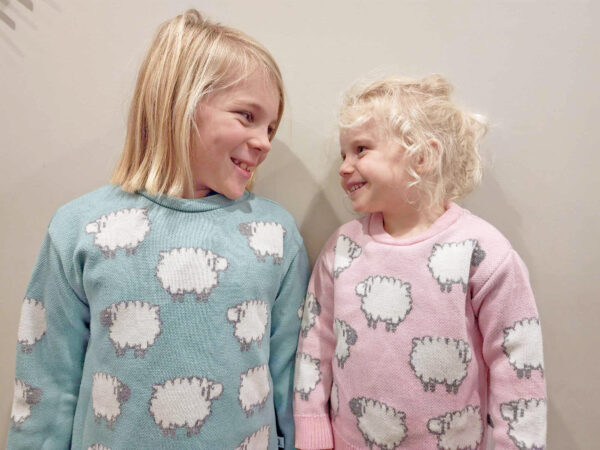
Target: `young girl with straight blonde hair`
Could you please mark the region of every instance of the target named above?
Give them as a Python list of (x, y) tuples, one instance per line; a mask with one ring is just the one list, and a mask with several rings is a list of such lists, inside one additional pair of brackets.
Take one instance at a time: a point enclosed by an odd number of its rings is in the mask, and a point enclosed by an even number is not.
[(61, 207), (52, 219), (23, 303), (18, 335), (18, 355), (8, 448), (146, 449), (219, 448), (293, 448), (292, 381), (300, 320), (297, 313), (306, 290), (308, 264), (303, 242), (291, 215), (275, 203), (246, 191), (256, 170), (267, 156), (283, 112), (284, 102), (281, 74), (271, 55), (261, 44), (237, 30), (207, 20), (193, 9), (161, 25), (139, 72), (128, 123), (126, 144), (110, 184)]
[(410, 449), (486, 449), (485, 429), (491, 423), (497, 449), (544, 449), (546, 435), (546, 395), (540, 322), (526, 267), (508, 241), (493, 226), (453, 202), (472, 190), (482, 177), (478, 146), (487, 129), (482, 117), (462, 111), (450, 98), (451, 86), (438, 75), (417, 79), (392, 77), (352, 88), (346, 95), (340, 112), (341, 184), (356, 211), (366, 215), (342, 226), (330, 237), (315, 266), (307, 294), (295, 374), (295, 399), (296, 447), (303, 449), (405, 448)]

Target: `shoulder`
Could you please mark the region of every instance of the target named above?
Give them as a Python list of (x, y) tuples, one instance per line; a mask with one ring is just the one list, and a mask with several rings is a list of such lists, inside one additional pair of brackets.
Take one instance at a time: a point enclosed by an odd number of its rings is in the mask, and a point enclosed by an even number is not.
[(67, 203), (59, 208), (52, 217), (48, 229), (50, 235), (53, 240), (61, 240), (64, 238), (75, 239), (81, 233), (85, 233), (85, 228), (87, 224), (113, 212), (123, 209), (135, 208), (139, 201), (139, 196), (136, 194), (125, 193), (119, 186), (111, 185), (107, 185), (83, 195)]
[(320, 253), (318, 260), (330, 267), (333, 267), (333, 263), (336, 252), (350, 252), (356, 254), (357, 251), (360, 251), (365, 242), (365, 239), (368, 239), (368, 225), (370, 215), (365, 215), (345, 223), (338, 227), (330, 236), (327, 240)]
[(474, 214), (468, 210), (463, 208), (463, 213), (458, 222), (460, 233), (469, 238), (477, 240), (481, 246), (485, 246), (489, 252), (496, 254), (500, 256), (505, 255), (513, 249), (508, 239), (493, 225), (484, 219)]
[(265, 227), (274, 226), (281, 227), (284, 232), (284, 238), (295, 242), (299, 246), (303, 246), (303, 240), (296, 223), (295, 219), (290, 212), (277, 202), (255, 194), (249, 193), (247, 200), (250, 207), (250, 214), (247, 215), (247, 221), (261, 224)]
[(476, 284), (481, 283), (485, 283), (493, 274), (498, 272), (501, 268), (516, 262), (520, 264), (520, 258), (507, 238), (494, 226), (482, 218), (465, 209), (460, 221), (459, 226), (460, 232), (464, 238), (474, 240), (478, 248), (480, 263), (473, 267), (472, 280)]

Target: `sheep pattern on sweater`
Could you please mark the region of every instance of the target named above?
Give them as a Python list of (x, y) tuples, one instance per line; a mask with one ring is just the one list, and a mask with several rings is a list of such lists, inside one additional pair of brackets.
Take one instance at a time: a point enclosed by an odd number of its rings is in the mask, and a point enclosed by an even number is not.
[(198, 434), (206, 420), (210, 416), (212, 403), (223, 394), (223, 384), (207, 378), (193, 376), (189, 377), (170, 379), (161, 384), (154, 384), (149, 410), (156, 424), (162, 431), (165, 436), (175, 437), (177, 428), (185, 428), (188, 436)]
[(541, 376), (543, 376), (544, 370), (542, 343), (542, 337), (539, 319), (535, 318), (526, 318), (516, 322), (510, 327), (504, 328), (504, 339), (502, 345), (504, 352), (509, 359), (511, 365), (517, 373), (518, 378), (526, 377), (530, 378), (532, 370), (539, 370)]
[(246, 438), (235, 450), (264, 450), (268, 449), (269, 441), (270, 428), (267, 424)]
[(143, 358), (148, 348), (152, 346), (161, 333), (160, 306), (156, 305), (151, 305), (147, 302), (135, 300), (133, 301), (125, 301), (114, 304), (101, 311), (100, 316), (100, 323), (109, 329), (109, 339), (113, 343), (117, 356), (124, 356), (127, 349), (133, 349), (135, 358), (139, 357)]
[(267, 303), (262, 300), (249, 300), (229, 308), (227, 311), (227, 320), (234, 325), (234, 335), (240, 344), (242, 351), (248, 351), (254, 341), (259, 348), (265, 335), (269, 315)]
[(357, 285), (355, 290), (357, 295), (361, 298), (361, 308), (367, 320), (369, 326), (375, 329), (380, 321), (385, 323), (386, 331), (395, 332), (400, 322), (402, 322), (410, 312), (412, 308), (411, 288), (410, 284), (394, 277), (376, 275), (369, 277)]
[(248, 244), (253, 251), (260, 262), (265, 262), (267, 257), (271, 255), (274, 264), (281, 264), (283, 256), (283, 239), (286, 233), (285, 229), (280, 223), (259, 221), (257, 222), (244, 223), (239, 225), (239, 232), (248, 237)]
[(482, 440), (483, 428), (481, 415), (479, 407), (470, 405), (461, 410), (449, 412), (441, 416), (430, 419), (427, 424), (427, 428), (431, 434), (438, 435), (438, 449), (443, 450), (476, 450)]
[(533, 398), (529, 399), (519, 398), (519, 399), (504, 403), (500, 407), (502, 418), (509, 423), (509, 429), (508, 434), (515, 445), (520, 450), (541, 450), (545, 448), (545, 441), (546, 429), (545, 420), (547, 413), (547, 407), (546, 400)]
[(22, 305), (21, 314), (18, 330), (18, 342), (21, 346), (22, 353), (31, 353), (35, 344), (43, 338), (47, 330), (46, 317), (46, 310), (42, 302), (32, 298), (25, 298)]
[(106, 258), (114, 258), (118, 249), (125, 249), (127, 256), (134, 255), (138, 247), (144, 240), (150, 231), (151, 224), (148, 218), (148, 213), (147, 209), (130, 208), (118, 210), (102, 216), (87, 225), (85, 229), (86, 233), (94, 235), (94, 243), (102, 252)]
[(315, 325), (316, 317), (320, 315), (321, 311), (321, 307), (317, 299), (312, 292), (308, 292), (302, 307), (303, 312), (301, 315), (299, 309), (299, 316), (301, 319), (301, 330), (302, 336), (306, 337), (310, 329)]
[(295, 392), (299, 394), (302, 400), (308, 400), (311, 393), (321, 381), (320, 360), (305, 353), (297, 353), (296, 358), (296, 363), (297, 369), (295, 372), (294, 388)]
[(160, 259), (156, 269), (156, 275), (162, 286), (171, 296), (174, 302), (184, 302), (184, 294), (194, 294), (197, 302), (206, 302), (214, 288), (218, 287), (218, 280), (219, 272), (225, 271), (229, 265), (228, 261), (211, 251), (201, 248), (176, 248), (169, 251), (160, 251)]
[(375, 445), (382, 450), (392, 450), (399, 446), (406, 437), (408, 432), (407, 427), (405, 423), (406, 415), (403, 411), (398, 410), (382, 402), (368, 398), (361, 397), (351, 399), (349, 404), (349, 408), (356, 417), (357, 421), (357, 426), (364, 438), (366, 444), (371, 448)]
[(360, 256), (362, 249), (358, 244), (348, 237), (343, 235), (340, 235), (337, 240), (334, 250), (335, 255), (334, 262), (334, 277), (338, 278), (342, 272), (352, 264), (352, 261)]
[[(460, 242), (450, 242), (441, 244), (437, 243), (433, 246), (428, 263), (428, 267), (432, 275), (439, 284), (442, 292), (451, 292), (453, 284), (460, 284), (464, 293), (466, 290), (468, 282), (469, 265), (478, 266), (485, 257), (485, 252), (481, 249), (477, 240), (470, 239)], [(466, 262), (470, 261), (470, 265)]]
[(413, 338), (413, 345), (410, 357), (410, 363), (415, 375), (422, 383), (425, 391), (434, 392), (436, 384), (445, 385), (447, 392), (456, 394), (462, 382), (467, 377), (467, 369), (472, 357), (469, 345), (464, 340), (448, 338), (427, 336), (420, 338)]
[(117, 419), (121, 416), (123, 404), (128, 401), (131, 393), (129, 387), (123, 383), (116, 377), (104, 372), (97, 372), (93, 374), (92, 395), (92, 405), (97, 423), (104, 419), (109, 429), (112, 429)]
[(40, 402), (42, 395), (42, 390), (36, 387), (29, 385), (22, 380), (16, 378), (14, 384), (13, 402), (11, 414), (11, 425), (18, 429), (32, 414), (32, 406)]
[(269, 379), (269, 370), (267, 364), (259, 366), (253, 367), (246, 372), (240, 375), (239, 402), (247, 417), (250, 417), (255, 411), (263, 408), (271, 391)]

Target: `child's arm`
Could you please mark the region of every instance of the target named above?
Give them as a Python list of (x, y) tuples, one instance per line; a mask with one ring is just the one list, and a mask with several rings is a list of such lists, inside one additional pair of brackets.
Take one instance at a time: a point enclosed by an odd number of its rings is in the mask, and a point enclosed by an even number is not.
[(333, 448), (333, 438), (329, 410), (329, 401), (332, 383), (332, 369), (331, 362), (335, 346), (335, 337), (333, 327), (333, 279), (330, 259), (332, 251), (324, 250), (315, 264), (304, 306), (300, 338), (297, 356), (295, 380), (294, 416), (296, 427), (296, 447), (304, 449), (326, 449)]
[(544, 448), (546, 440), (546, 389), (543, 368), (542, 340), (538, 313), (529, 281), (528, 272), (520, 257), (511, 249), (508, 254), (473, 296), (473, 304), (478, 315), (479, 326), (483, 339), (483, 356), (490, 370), (488, 409), (494, 428), (493, 434), (497, 449), (522, 448)]
[(82, 292), (74, 265), (75, 257), (65, 258), (56, 247), (49, 231), (45, 238), (23, 303), (19, 327), (14, 399), (11, 416), (11, 427), (8, 438), (7, 449), (66, 448), (70, 446), (74, 414), (80, 386), (83, 363), (89, 335), (89, 308)]
[(279, 292), (271, 312), (270, 360), (269, 365), (273, 383), (273, 393), (277, 419), (278, 435), (284, 438), (285, 449), (294, 449), (294, 429), (292, 405), (293, 399), (293, 389), (294, 359), (298, 340), (299, 324), (297, 312), (305, 295), (309, 272), (309, 265), (305, 249), (303, 244), (297, 252), (282, 281)]

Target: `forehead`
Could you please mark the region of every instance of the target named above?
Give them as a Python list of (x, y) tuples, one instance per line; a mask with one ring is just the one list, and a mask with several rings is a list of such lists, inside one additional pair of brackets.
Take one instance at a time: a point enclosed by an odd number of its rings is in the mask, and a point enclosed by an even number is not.
[(365, 140), (379, 140), (381, 137), (381, 127), (376, 124), (373, 119), (369, 119), (368, 121), (360, 125), (348, 127), (341, 127), (339, 134), (341, 146), (346, 145), (356, 141)]
[(280, 103), (280, 94), (277, 84), (266, 74), (261, 71), (256, 70), (240, 81), (224, 89), (217, 91), (209, 96), (205, 101), (209, 104), (215, 105), (227, 104), (244, 106), (245, 105), (253, 105), (258, 106), (270, 115), (277, 117)]

